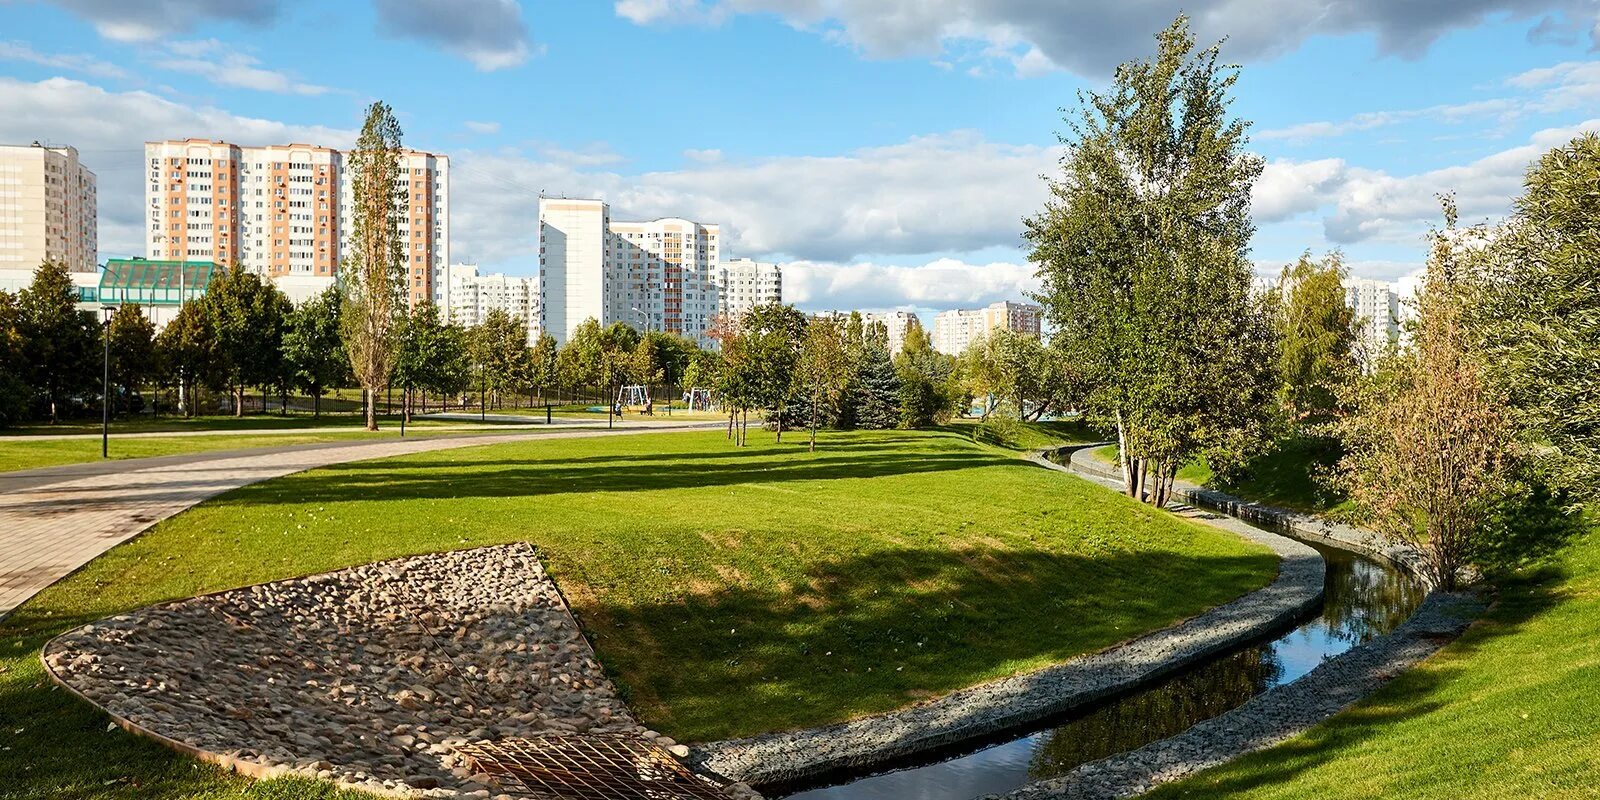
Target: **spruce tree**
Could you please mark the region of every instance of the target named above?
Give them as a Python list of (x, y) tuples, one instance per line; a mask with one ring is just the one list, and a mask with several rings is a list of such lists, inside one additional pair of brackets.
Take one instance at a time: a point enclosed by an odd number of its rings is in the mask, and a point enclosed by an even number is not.
[(891, 429), (897, 427), (901, 420), (900, 397), (900, 381), (886, 348), (869, 339), (857, 374), (858, 402), (856, 409), (856, 424), (859, 428), (872, 430)]

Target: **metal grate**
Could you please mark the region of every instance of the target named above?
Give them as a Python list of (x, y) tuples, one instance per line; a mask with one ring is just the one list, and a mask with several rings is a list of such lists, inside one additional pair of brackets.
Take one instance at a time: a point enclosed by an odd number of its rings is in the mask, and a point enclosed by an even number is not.
[(715, 781), (692, 773), (663, 748), (637, 737), (613, 735), (551, 736), (526, 739), (505, 739), (464, 745), (458, 748), (473, 771), (493, 778), (505, 792), (546, 795), (574, 800), (728, 800)]

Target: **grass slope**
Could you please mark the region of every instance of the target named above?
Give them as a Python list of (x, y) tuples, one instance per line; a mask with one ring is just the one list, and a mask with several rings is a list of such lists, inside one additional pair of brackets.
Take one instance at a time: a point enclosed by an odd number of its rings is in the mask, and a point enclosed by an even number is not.
[[(399, 438), (398, 423), (374, 433), (359, 430), (290, 432), (269, 434), (168, 437), (113, 438), (109, 446), (110, 459), (117, 460), (181, 454), (345, 441), (350, 442)], [(17, 438), (0, 438), (0, 472), (33, 469), (101, 460), (101, 442), (97, 439), (53, 439), (28, 441)], [(427, 428), (413, 429), (408, 425), (408, 438), (426, 435)], [(441, 431), (432, 435), (446, 435)]]
[[(1270, 448), (1252, 460), (1241, 474), (1228, 481), (1218, 480), (1203, 458), (1198, 458), (1178, 471), (1178, 479), (1273, 506), (1309, 513), (1320, 513), (1342, 518), (1353, 513), (1352, 503), (1331, 490), (1321, 481), (1321, 475), (1331, 469), (1337, 457), (1323, 441), (1291, 439), (1271, 444)], [(1097, 449), (1093, 455), (1108, 463), (1116, 463), (1115, 445)]]
[(1593, 532), (1570, 546), (1555, 564), (1521, 575), (1502, 585), (1497, 604), (1462, 638), (1365, 701), (1294, 740), (1157, 791), (1151, 798), (1247, 798), (1254, 800), (1402, 797), (1414, 800), (1497, 800), (1501, 798), (1594, 798), (1600, 795), (1600, 717), (1594, 706), (1600, 695), (1600, 640), (1595, 633), (1600, 614), (1600, 537)]
[(47, 637), (90, 620), (162, 600), (412, 553), (515, 540), (537, 542), (609, 668), (644, 719), (683, 740), (708, 739), (814, 724), (892, 708), (970, 684), (1051, 663), (1167, 625), (1264, 584), (1277, 569), (1272, 555), (1221, 532), (1149, 510), (1115, 494), (949, 432), (823, 434), (818, 453), (806, 454), (801, 436), (777, 445), (761, 435), (750, 448), (734, 449), (716, 432), (496, 445), (330, 467), (237, 490), (162, 524), (150, 533), (111, 551), (0, 622), (0, 776), (0, 797), (220, 798), (317, 796), (327, 788), (277, 782), (249, 785), (115, 731), (106, 731), (104, 718), (50, 688), (36, 659)]

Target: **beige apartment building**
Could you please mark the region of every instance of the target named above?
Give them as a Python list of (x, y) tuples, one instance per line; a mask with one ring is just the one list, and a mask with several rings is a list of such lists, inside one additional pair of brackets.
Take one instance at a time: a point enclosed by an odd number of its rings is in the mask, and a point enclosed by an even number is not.
[(961, 353), (973, 342), (983, 339), (992, 331), (1002, 329), (1036, 337), (1040, 335), (1041, 308), (1037, 305), (1004, 301), (979, 309), (955, 309), (939, 312), (935, 317), (932, 341), (934, 348), (941, 352), (954, 355)]
[[(274, 281), (312, 287), (330, 284), (347, 247), (353, 223), (350, 181), (345, 173), (346, 154), (331, 148), (302, 144), (247, 147), (220, 141), (185, 139), (146, 143), (146, 251), (150, 259), (209, 260), (224, 266), (234, 263)], [(427, 299), (447, 308), (447, 266), (449, 257), (448, 194), (449, 161), (446, 156), (410, 150), (403, 152), (396, 187), (403, 197), (398, 227), (405, 246), (408, 299), (414, 304)]]
[(782, 303), (782, 272), (779, 264), (758, 262), (748, 258), (723, 260), (717, 272), (716, 282), (719, 296), (718, 312), (732, 320), (737, 320), (747, 311), (757, 306)]
[(76, 148), (35, 143), (27, 145), (0, 145), (0, 270), (28, 270), (30, 275), (44, 260), (63, 261), (71, 272), (92, 273), (98, 269), (96, 175), (81, 164)]

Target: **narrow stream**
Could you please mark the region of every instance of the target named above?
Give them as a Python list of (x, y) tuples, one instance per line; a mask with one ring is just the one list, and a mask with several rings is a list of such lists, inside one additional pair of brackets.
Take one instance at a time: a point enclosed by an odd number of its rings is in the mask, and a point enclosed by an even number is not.
[(968, 800), (983, 794), (1005, 792), (1035, 780), (1058, 776), (1077, 766), (1172, 736), (1199, 722), (1220, 715), (1268, 689), (1297, 679), (1327, 659), (1395, 628), (1411, 615), (1426, 593), (1410, 577), (1386, 563), (1311, 542), (1327, 561), (1325, 602), (1319, 614), (1274, 640), (1218, 657), (1153, 686), (1015, 738), (931, 763), (912, 765), (834, 785), (789, 794), (790, 800)]

